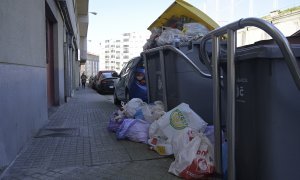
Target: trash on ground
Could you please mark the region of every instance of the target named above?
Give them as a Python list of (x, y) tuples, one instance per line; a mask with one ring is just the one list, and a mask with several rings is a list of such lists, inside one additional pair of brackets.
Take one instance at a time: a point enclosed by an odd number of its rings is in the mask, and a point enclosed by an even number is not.
[(144, 102), (138, 98), (133, 98), (127, 103), (122, 105), (122, 110), (117, 110), (113, 112), (110, 118), (108, 126), (108, 131), (115, 132), (118, 140), (124, 139), (128, 139), (135, 142), (139, 142), (148, 144), (149, 134), (149, 128), (152, 122), (160, 118), (165, 113), (163, 109), (164, 109), (163, 103), (160, 101), (156, 101), (152, 104), (148, 104)]
[(123, 114), (120, 110), (115, 110), (117, 111), (114, 111), (110, 117), (109, 122), (107, 129), (112, 132), (116, 132), (122, 123), (124, 119), (124, 115)]
[(157, 137), (150, 138), (148, 141), (148, 143), (151, 147), (151, 149), (155, 150), (158, 154), (164, 156), (168, 155), (172, 155), (173, 153), (173, 148), (171, 144), (167, 142), (167, 138), (157, 136)]
[[(153, 122), (150, 127), (149, 130), (149, 134), (150, 140), (147, 142), (155, 142), (154, 138), (155, 139), (157, 139), (157, 142), (162, 142), (159, 144), (171, 144), (173, 139), (176, 139), (178, 135), (182, 132), (186, 132), (188, 129), (188, 127), (192, 128), (194, 131), (199, 132), (204, 132), (206, 128), (207, 124), (206, 122), (191, 109), (188, 104), (184, 103), (181, 103), (181, 104), (171, 110), (163, 115), (159, 120)], [(155, 149), (156, 144), (150, 143), (149, 144), (155, 147), (153, 148)], [(167, 155), (172, 152), (169, 152)]]
[(160, 101), (156, 101), (150, 105), (138, 98), (134, 98), (122, 106), (122, 110), (114, 111), (110, 119), (108, 126), (108, 131), (116, 132), (116, 136), (118, 140), (128, 139), (128, 140), (141, 143), (149, 144), (151, 149), (157, 152), (159, 155), (166, 156), (174, 154), (175, 160), (171, 165), (169, 169), (169, 172), (186, 179), (200, 178), (210, 175), (214, 172), (214, 151), (213, 147), (214, 139), (214, 130), (213, 126), (207, 126), (206, 122), (190, 108), (188, 104), (184, 103), (179, 104), (178, 106), (167, 112), (164, 111), (164, 104)]
[(214, 170), (214, 151), (213, 146), (210, 141), (203, 133), (198, 133), (189, 128), (189, 130), (180, 134), (173, 142), (173, 148), (175, 159), (171, 164), (169, 168), (169, 172), (181, 177), (185, 179), (196, 179), (205, 177), (205, 176), (213, 174)]
[(124, 119), (124, 120), (120, 126), (116, 133), (117, 137), (117, 139), (128, 139), (135, 142), (139, 142), (147, 144), (148, 142), (148, 134), (150, 123), (147, 121), (139, 119)]
[(144, 102), (139, 98), (133, 98), (124, 105), (123, 105), (122, 109), (123, 107), (123, 112), (126, 117), (130, 118), (134, 118), (134, 117), (136, 113), (145, 102)]

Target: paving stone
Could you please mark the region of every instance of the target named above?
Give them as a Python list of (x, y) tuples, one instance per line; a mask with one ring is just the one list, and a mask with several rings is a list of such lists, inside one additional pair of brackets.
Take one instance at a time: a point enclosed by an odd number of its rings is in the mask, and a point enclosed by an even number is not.
[(9, 180), (14, 179), (18, 180), (31, 179), (53, 180), (60, 179), (64, 180), (85, 179), (139, 179), (176, 179), (178, 178), (168, 173), (168, 168), (173, 159), (159, 156), (158, 154), (150, 150), (146, 144), (130, 142), (126, 140), (118, 141), (115, 135), (107, 130), (108, 121), (111, 114), (117, 107), (104, 96), (100, 95), (91, 89), (87, 88), (83, 90), (76, 91), (74, 97), (67, 103), (52, 111), (49, 117), (49, 122), (26, 146), (24, 150), (7, 170), (4, 175), (0, 175), (0, 179)]

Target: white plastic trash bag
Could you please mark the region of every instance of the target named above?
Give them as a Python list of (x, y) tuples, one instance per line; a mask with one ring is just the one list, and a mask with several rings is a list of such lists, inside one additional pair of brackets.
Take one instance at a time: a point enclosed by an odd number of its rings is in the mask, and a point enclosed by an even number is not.
[(151, 30), (151, 34), (150, 37), (147, 41), (143, 47), (143, 50), (152, 49), (150, 48), (156, 47), (156, 43), (155, 40), (161, 35), (162, 31), (162, 29), (160, 28), (155, 27)]
[(183, 37), (183, 33), (179, 30), (177, 29), (169, 28), (165, 30), (161, 33), (161, 35), (157, 38), (156, 42), (157, 40), (157, 45), (160, 46), (168, 44), (171, 44), (176, 42), (180, 42)]
[(202, 36), (206, 35), (209, 31), (210, 30), (203, 25), (198, 23), (185, 23), (183, 26), (183, 30), (181, 31), (183, 31), (185, 35), (194, 37), (195, 36)]
[[(158, 121), (157, 119), (157, 125), (158, 129), (156, 131), (160, 130), (163, 134), (166, 138), (167, 137), (169, 142), (171, 142), (173, 138), (177, 138), (175, 137), (181, 132), (185, 131), (185, 128), (190, 127), (197, 132), (204, 132), (206, 128), (207, 124), (204, 120), (191, 109), (188, 104), (184, 103), (181, 103), (181, 104), (171, 110), (163, 115)], [(155, 132), (154, 133), (150, 132), (155, 135)]]
[(148, 144), (152, 146), (152, 148), (156, 151), (161, 155), (168, 155), (173, 154), (174, 150), (172, 146), (172, 140), (177, 138), (181, 133), (185, 133), (192, 129), (197, 132), (204, 132), (206, 128), (207, 124), (206, 122), (191, 109), (188, 104), (182, 103), (163, 115), (159, 120), (155, 121), (150, 125), (149, 130), (149, 134), (150, 140), (149, 138)]
[(156, 101), (152, 104), (147, 104), (141, 107), (141, 109), (143, 113), (144, 119), (148, 121), (153, 122), (154, 120), (158, 120), (159, 118), (165, 114), (163, 103), (160, 101)]
[(173, 145), (173, 149), (175, 157), (175, 161), (171, 163), (169, 168), (169, 172), (181, 177), (185, 179), (196, 179), (204, 177), (213, 174), (214, 170), (214, 164), (213, 147), (211, 143), (207, 137), (202, 133), (200, 133), (189, 131), (185, 133), (181, 133), (177, 139), (174, 139)]
[(187, 148), (185, 147), (189, 144), (190, 140), (196, 136), (194, 131), (190, 128), (186, 128), (184, 132), (183, 130), (177, 137), (178, 138), (173, 139), (171, 143), (173, 148), (173, 152), (175, 157), (175, 159), (178, 154), (179, 154), (182, 149)]
[(151, 145), (151, 149), (155, 150), (159, 155), (172, 155), (173, 153), (173, 149), (171, 144), (166, 141), (168, 140), (164, 137), (157, 136), (159, 137), (154, 137), (149, 139), (148, 142), (149, 145)]
[(160, 136), (164, 136), (162, 132), (159, 128), (159, 126), (156, 120), (155, 122), (154, 120), (153, 124), (152, 122), (149, 128), (149, 137), (151, 138)]
[(137, 98), (133, 98), (124, 105), (123, 106), (125, 116), (129, 118), (133, 118), (136, 113), (145, 102), (144, 103), (141, 99)]
[(157, 121), (155, 121), (150, 125), (149, 130), (149, 137), (148, 144), (152, 147), (150, 148), (154, 150), (160, 155), (172, 155), (173, 153), (173, 151), (172, 146), (170, 142), (168, 142), (168, 139), (162, 132), (159, 128)]
[(137, 107), (134, 116), (135, 119), (142, 119), (152, 123), (153, 121), (158, 120), (161, 116), (165, 114), (165, 113), (162, 102), (160, 101), (156, 101), (152, 104), (143, 103), (141, 106)]

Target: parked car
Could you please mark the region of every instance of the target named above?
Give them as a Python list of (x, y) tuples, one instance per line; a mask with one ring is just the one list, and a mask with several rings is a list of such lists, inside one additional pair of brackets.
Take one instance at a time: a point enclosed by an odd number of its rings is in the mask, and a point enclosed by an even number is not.
[(119, 75), (119, 79), (115, 85), (114, 99), (114, 103), (117, 105), (121, 103), (121, 101), (126, 102), (133, 98), (139, 98), (146, 102), (147, 102), (147, 87), (145, 77), (145, 69), (143, 59), (140, 57), (136, 57), (132, 59), (122, 68), (122, 69)]
[(97, 75), (95, 75), (92, 85), (92, 88), (96, 90), (97, 91), (98, 91), (97, 86), (98, 86), (100, 82), (99, 83), (99, 79), (102, 73), (107, 73), (105, 72), (112, 73), (118, 73), (116, 71), (112, 70), (101, 70), (99, 71), (98, 71)]
[(115, 88), (114, 87), (115, 82), (118, 78), (118, 75), (116, 71), (107, 71), (105, 72), (101, 72), (101, 74), (96, 82), (95, 87), (96, 85), (96, 90), (100, 93), (113, 93)]

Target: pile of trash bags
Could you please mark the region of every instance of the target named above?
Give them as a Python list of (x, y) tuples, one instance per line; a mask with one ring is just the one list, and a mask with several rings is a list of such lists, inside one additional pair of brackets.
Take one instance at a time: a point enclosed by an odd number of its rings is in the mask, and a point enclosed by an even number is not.
[(152, 104), (148, 104), (144, 102), (138, 98), (133, 98), (127, 103), (122, 105), (122, 111), (118, 110), (113, 113), (110, 118), (108, 126), (108, 130), (116, 133), (117, 139), (128, 139), (132, 141), (144, 143), (148, 144), (149, 135), (148, 131), (151, 123), (158, 119), (165, 113), (163, 104), (161, 101), (157, 101)]
[(182, 103), (168, 112), (164, 112), (164, 107), (162, 101), (156, 101), (150, 105), (138, 98), (134, 98), (121, 107), (123, 110), (118, 110), (113, 113), (109, 121), (108, 130), (116, 133), (117, 140), (128, 139), (135, 142), (139, 142), (147, 144), (159, 154), (165, 156), (174, 155), (175, 161), (171, 163), (169, 170), (170, 173), (186, 179), (191, 179), (205, 177), (214, 173), (214, 152), (213, 148), (214, 138), (213, 126), (209, 126), (205, 121), (190, 108), (188, 104)]
[(182, 26), (170, 27), (166, 27), (158, 28), (156, 27), (151, 30), (151, 34), (149, 39), (147, 41), (143, 47), (143, 50), (145, 50), (160, 46), (167, 45), (174, 45), (178, 43), (186, 42), (194, 40), (204, 36), (205, 35), (209, 32), (208, 28), (201, 24), (200, 23), (190, 22), (191, 23), (186, 23), (181, 27)]

